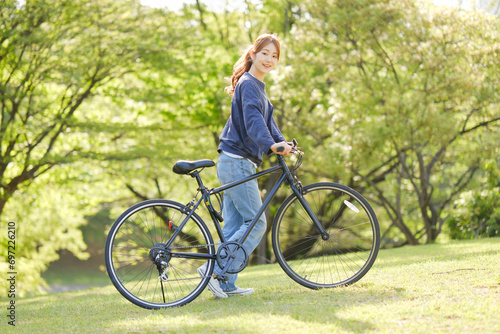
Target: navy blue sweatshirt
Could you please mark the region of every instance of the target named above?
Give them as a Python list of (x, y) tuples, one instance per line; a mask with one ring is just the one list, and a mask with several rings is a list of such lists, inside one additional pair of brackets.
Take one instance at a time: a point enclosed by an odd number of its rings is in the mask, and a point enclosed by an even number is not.
[(220, 139), (219, 152), (223, 151), (244, 157), (255, 163), (259, 167), (262, 163), (262, 157), (264, 153), (269, 154), (273, 152), (269, 148), (277, 142), (286, 141), (278, 127), (273, 117), (273, 107), (267, 97), (265, 89), (265, 83), (257, 79), (246, 71), (239, 79), (234, 91), (231, 106), (231, 114), (219, 138)]

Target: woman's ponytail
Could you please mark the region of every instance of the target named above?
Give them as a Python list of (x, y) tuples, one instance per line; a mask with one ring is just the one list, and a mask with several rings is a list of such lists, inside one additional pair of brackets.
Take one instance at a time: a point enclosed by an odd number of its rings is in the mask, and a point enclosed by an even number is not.
[(239, 79), (244, 73), (249, 71), (251, 67), (253, 62), (250, 54), (254, 47), (253, 43), (247, 49), (244, 53), (235, 64), (233, 68), (233, 73), (231, 77), (231, 85), (225, 87), (225, 91), (230, 95), (234, 94), (234, 90)]

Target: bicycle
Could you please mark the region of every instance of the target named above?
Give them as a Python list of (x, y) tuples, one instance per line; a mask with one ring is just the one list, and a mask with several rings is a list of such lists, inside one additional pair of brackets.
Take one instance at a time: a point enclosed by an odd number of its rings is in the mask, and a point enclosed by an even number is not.
[[(235, 182), (210, 189), (203, 184), (200, 174), (203, 169), (215, 166), (212, 160), (178, 161), (172, 169), (176, 174), (189, 175), (197, 180), (198, 192), (192, 201), (186, 205), (173, 201), (161, 199), (147, 200), (130, 207), (115, 221), (108, 234), (105, 249), (105, 257), (107, 272), (116, 289), (129, 301), (140, 307), (151, 309), (181, 306), (191, 302), (201, 294), (213, 273), (216, 260), (223, 272), (215, 277), (219, 280), (227, 279), (226, 274), (239, 272), (247, 266), (249, 256), (242, 245), (259, 218), (269, 206), (281, 186), (287, 181), (292, 191), (277, 211), (272, 227), (272, 245), (277, 262), (289, 277), (299, 284), (311, 289), (332, 288), (349, 285), (361, 279), (371, 268), (377, 256), (380, 244), (380, 231), (376, 215), (368, 202), (356, 191), (346, 186), (334, 183), (324, 182), (302, 186), (295, 173), (302, 163), (303, 155), (294, 139), (294, 152), (298, 158), (290, 169), (281, 155), (277, 155), (277, 165)], [(221, 194), (224, 190), (278, 171), (281, 175), (243, 236), (237, 241), (226, 241), (220, 226), (224, 219), (211, 203), (214, 196), (221, 204)], [(203, 202), (213, 222), (220, 241), (217, 245), (205, 223), (196, 212)], [(207, 269), (203, 278), (198, 274), (197, 268), (205, 264)]]

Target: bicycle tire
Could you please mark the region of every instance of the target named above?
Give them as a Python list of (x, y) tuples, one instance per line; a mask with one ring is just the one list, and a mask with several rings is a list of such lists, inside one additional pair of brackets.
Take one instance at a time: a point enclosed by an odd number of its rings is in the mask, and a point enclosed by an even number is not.
[[(105, 261), (108, 274), (113, 284), (123, 297), (138, 306), (149, 309), (155, 309), (182, 306), (194, 300), (205, 288), (213, 271), (215, 263), (214, 259), (199, 259), (172, 257), (168, 262), (167, 281), (160, 280), (160, 270), (149, 255), (156, 254), (156, 250), (169, 240), (176, 229), (186, 217), (184, 205), (166, 200), (149, 200), (137, 204), (129, 208), (115, 221), (108, 234), (105, 249)], [(193, 214), (171, 245), (169, 251), (179, 247), (182, 252), (205, 253), (215, 255), (215, 248), (210, 232), (201, 218), (197, 215)], [(206, 275), (202, 277), (198, 274), (197, 268), (207, 263)]]
[(333, 183), (316, 183), (303, 187), (303, 196), (330, 237), (324, 241), (317, 228), (301, 204), (295, 194), (290, 195), (283, 203), (276, 214), (272, 232), (272, 245), (277, 260), (281, 267), (295, 282), (312, 289), (331, 288), (349, 285), (359, 280), (369, 271), (377, 256), (380, 245), (380, 230), (377, 219), (373, 210), (369, 204), (359, 193), (348, 187)]

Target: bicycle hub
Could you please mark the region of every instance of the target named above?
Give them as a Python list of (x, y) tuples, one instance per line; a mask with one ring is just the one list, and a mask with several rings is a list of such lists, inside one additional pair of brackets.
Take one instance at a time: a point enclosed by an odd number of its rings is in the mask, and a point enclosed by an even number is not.
[(169, 262), (171, 258), (171, 254), (167, 250), (164, 243), (157, 243), (150, 249), (149, 253), (149, 257), (152, 262), (156, 264), (161, 264), (161, 262), (165, 262), (167, 263)]

